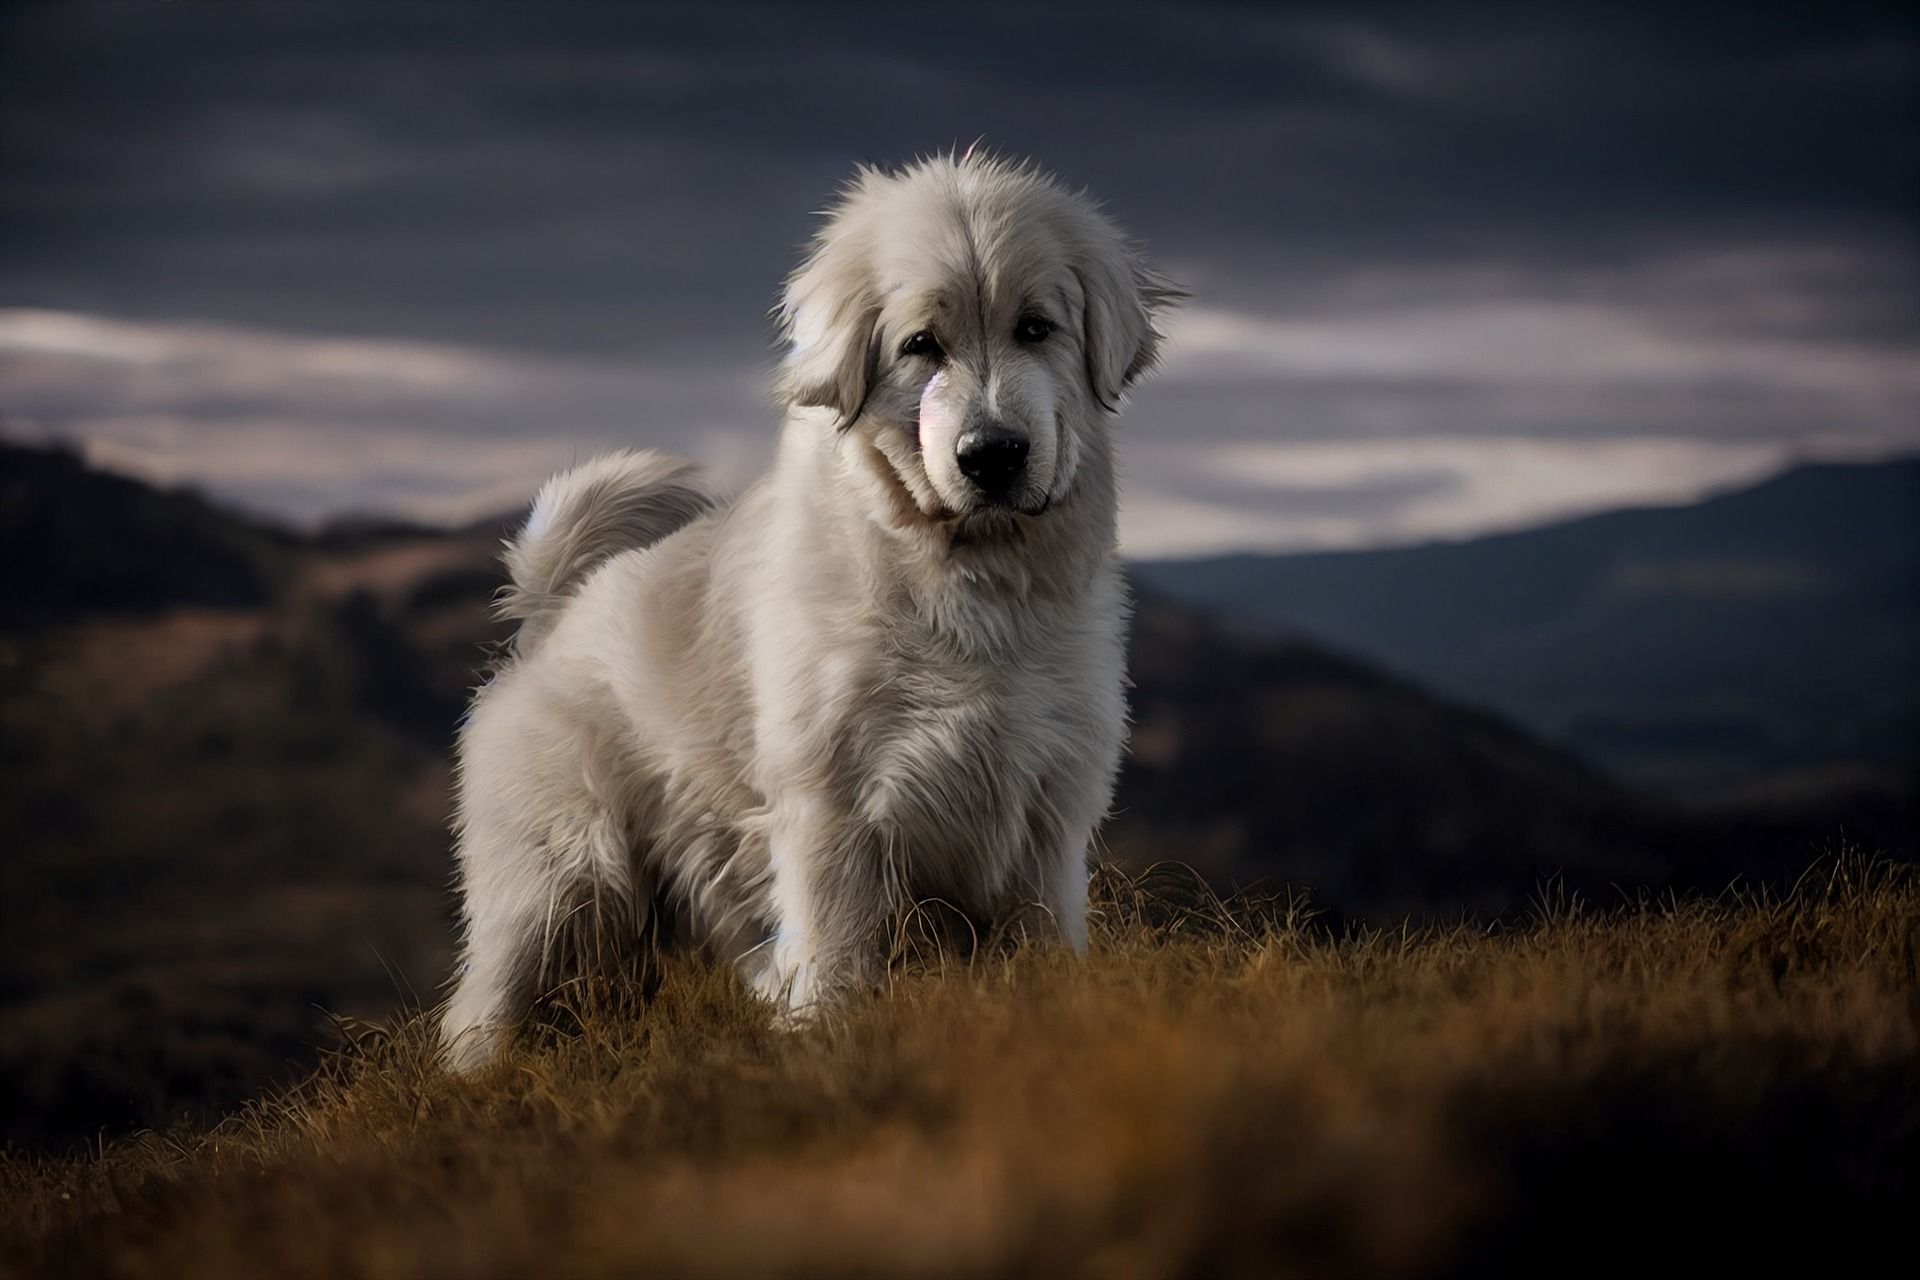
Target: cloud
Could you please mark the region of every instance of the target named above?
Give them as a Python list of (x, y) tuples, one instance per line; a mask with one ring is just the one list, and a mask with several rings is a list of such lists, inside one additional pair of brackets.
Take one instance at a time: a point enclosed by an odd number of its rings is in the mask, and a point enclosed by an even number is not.
[[(0, 311), (0, 374), (16, 412), (13, 431), (80, 439), (96, 462), (170, 483), (194, 483), (253, 507), (311, 521), (346, 510), (379, 510), (437, 520), (464, 520), (519, 505), (546, 474), (601, 449), (642, 443), (701, 459), (727, 485), (739, 487), (767, 462), (776, 421), (755, 369), (554, 359), (437, 343), (317, 338), (195, 324), (163, 325), (36, 310)], [(1286, 440), (1268, 424), (1195, 442), (1175, 431), (1146, 395), (1120, 428), (1127, 479), (1122, 538), (1131, 555), (1157, 556), (1247, 547), (1351, 546), (1463, 534), (1627, 502), (1681, 500), (1723, 483), (1756, 476), (1809, 450), (1797, 439), (1542, 438), (1429, 431)], [(1281, 370), (1315, 371), (1321, 362), (1317, 337), (1295, 352), (1265, 324), (1201, 318), (1212, 349), (1276, 348)], [(1422, 355), (1409, 370), (1390, 354), (1370, 374), (1427, 378), (1436, 372)], [(1823, 454), (1868, 454), (1884, 441), (1827, 435)], [(1441, 370), (1462, 379), (1492, 377), (1501, 367), (1476, 357)], [(1195, 374), (1176, 362), (1172, 390)], [(1277, 413), (1284, 398), (1261, 402)]]
[(1383, 273), (1361, 268), (1310, 293), (1279, 293), (1261, 310), (1226, 308), (1203, 298), (1173, 320), (1165, 369), (1135, 407), (1144, 435), (1177, 434), (1191, 441), (1348, 440), (1527, 437), (1559, 442), (1643, 438), (1910, 450), (1920, 444), (1920, 345), (1892, 318), (1904, 304), (1883, 295), (1910, 282), (1910, 275), (1872, 252), (1800, 245), (1652, 254), (1601, 270), (1566, 264), (1495, 268), (1440, 265), (1421, 271)]
[(1722, 443), (1651, 438), (1572, 443), (1495, 437), (1456, 436), (1423, 439), (1226, 445), (1193, 459), (1161, 448), (1128, 466), (1130, 476), (1157, 471), (1154, 482), (1130, 484), (1123, 519), (1123, 541), (1136, 556), (1177, 557), (1247, 549), (1325, 549), (1402, 544), (1475, 535), (1629, 505), (1659, 505), (1692, 501), (1713, 490), (1755, 481), (1791, 463), (1810, 459), (1873, 456), (1875, 451), (1836, 443), (1812, 450), (1775, 442)]
[(1385, 383), (1442, 381), (1608, 391), (1644, 386), (1740, 384), (1786, 394), (1813, 394), (1888, 406), (1920, 393), (1920, 352), (1904, 349), (1871, 349), (1800, 337), (1728, 335), (1673, 323), (1652, 308), (1538, 298), (1487, 298), (1454, 304), (1382, 308), (1368, 312), (1281, 318), (1197, 308), (1179, 319), (1164, 374), (1173, 380), (1203, 382), (1305, 379), (1370, 379)]
[(753, 368), (559, 359), (438, 343), (287, 335), (201, 324), (156, 324), (40, 310), (0, 310), (0, 374), (12, 431), (79, 440), (94, 460), (166, 482), (199, 484), (247, 504), (308, 521), (346, 510), (383, 510), (432, 519), (463, 519), (518, 504), (551, 471), (598, 450), (626, 444), (660, 447), (706, 460), (723, 483), (741, 484), (757, 467), (775, 417)]
[(0, 7), (0, 348), (0, 412), (18, 429), (73, 435), (122, 465), (201, 482), (303, 520), (346, 507), (458, 514), (530, 486), (546, 468), (610, 443), (651, 442), (708, 459), (733, 483), (763, 462), (774, 426), (760, 388), (771, 354), (765, 314), (817, 208), (857, 160), (893, 161), (975, 137), (1040, 158), (1096, 192), (1198, 298), (1176, 325), (1165, 378), (1143, 390), (1122, 429), (1134, 488), (1127, 529), (1135, 549), (1393, 540), (1689, 490), (1801, 452), (1899, 450), (1919, 445), (1920, 260), (1911, 197), (1920, 177), (1920, 39), (1897, 11), (1839, 3), (1806, 10), (1347, 6), (1337, 16), (1255, 6), (1106, 5), (1095, 23), (1078, 11), (989, 4), (968, 13), (776, 5), (471, 7), (460, 12), (346, 1), (235, 12), (228, 6)]

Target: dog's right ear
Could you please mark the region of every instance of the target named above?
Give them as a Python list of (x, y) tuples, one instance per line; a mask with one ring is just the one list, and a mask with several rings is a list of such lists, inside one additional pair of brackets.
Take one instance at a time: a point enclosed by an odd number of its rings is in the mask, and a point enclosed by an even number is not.
[(843, 428), (852, 425), (862, 413), (878, 370), (877, 328), (880, 312), (865, 254), (858, 249), (857, 238), (822, 233), (807, 260), (789, 278), (778, 313), (788, 348), (779, 380), (781, 397), (790, 408), (823, 407), (835, 410)]

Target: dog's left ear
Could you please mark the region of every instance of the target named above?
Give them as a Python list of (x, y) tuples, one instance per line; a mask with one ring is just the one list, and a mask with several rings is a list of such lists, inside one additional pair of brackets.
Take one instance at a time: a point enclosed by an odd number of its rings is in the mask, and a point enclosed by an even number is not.
[(1167, 309), (1189, 296), (1187, 291), (1147, 265), (1137, 253), (1127, 250), (1075, 268), (1084, 296), (1083, 339), (1087, 377), (1096, 400), (1110, 413), (1118, 408), (1120, 396), (1157, 362), (1163, 335), (1155, 327), (1156, 320)]
[(789, 407), (826, 407), (836, 411), (844, 428), (860, 417), (877, 372), (876, 328), (881, 310), (861, 255), (825, 236), (816, 242), (813, 253), (789, 279), (778, 312), (789, 349), (780, 376), (780, 394)]

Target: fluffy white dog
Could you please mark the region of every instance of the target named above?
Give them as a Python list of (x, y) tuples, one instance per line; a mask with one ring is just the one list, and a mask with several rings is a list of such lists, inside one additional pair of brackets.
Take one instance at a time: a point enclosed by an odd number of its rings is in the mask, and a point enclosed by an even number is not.
[(451, 1064), (477, 1068), (564, 968), (665, 939), (710, 948), (784, 1011), (801, 1012), (876, 977), (875, 926), (911, 900), (938, 896), (986, 919), (1037, 902), (1069, 946), (1084, 947), (1089, 840), (1107, 809), (1124, 739), (1124, 584), (1116, 550), (1116, 484), (1110, 426), (1122, 394), (1157, 358), (1156, 313), (1182, 295), (1147, 266), (1092, 201), (1029, 167), (969, 154), (856, 176), (787, 285), (780, 313), (790, 345), (780, 380), (787, 415), (774, 467), (731, 505), (721, 505), (687, 464), (644, 452), (606, 456), (548, 482), (507, 552), (506, 615), (522, 620), (511, 658), (475, 700), (461, 737), (458, 833), (466, 950), (442, 1028)]

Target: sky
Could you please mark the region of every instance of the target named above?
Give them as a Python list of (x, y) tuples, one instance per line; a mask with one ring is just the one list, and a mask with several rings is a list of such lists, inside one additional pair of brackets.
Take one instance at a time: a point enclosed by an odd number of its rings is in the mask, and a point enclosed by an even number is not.
[(743, 485), (767, 462), (779, 420), (766, 388), (777, 354), (768, 309), (823, 206), (853, 169), (983, 141), (1090, 189), (1194, 297), (1171, 322), (1168, 360), (1120, 421), (1125, 549), (1136, 555), (1391, 544), (1508, 528), (1625, 503), (1680, 501), (1808, 459), (1920, 451), (1920, 23), (1899, 9), (1849, 5), (1475, 6), (364, 4), (11, 4), (0, 9), (0, 432), (75, 442), (100, 464), (176, 482), (303, 524), (350, 512), (457, 521), (513, 508), (549, 471), (609, 446), (652, 445), (701, 458), (729, 486)]

